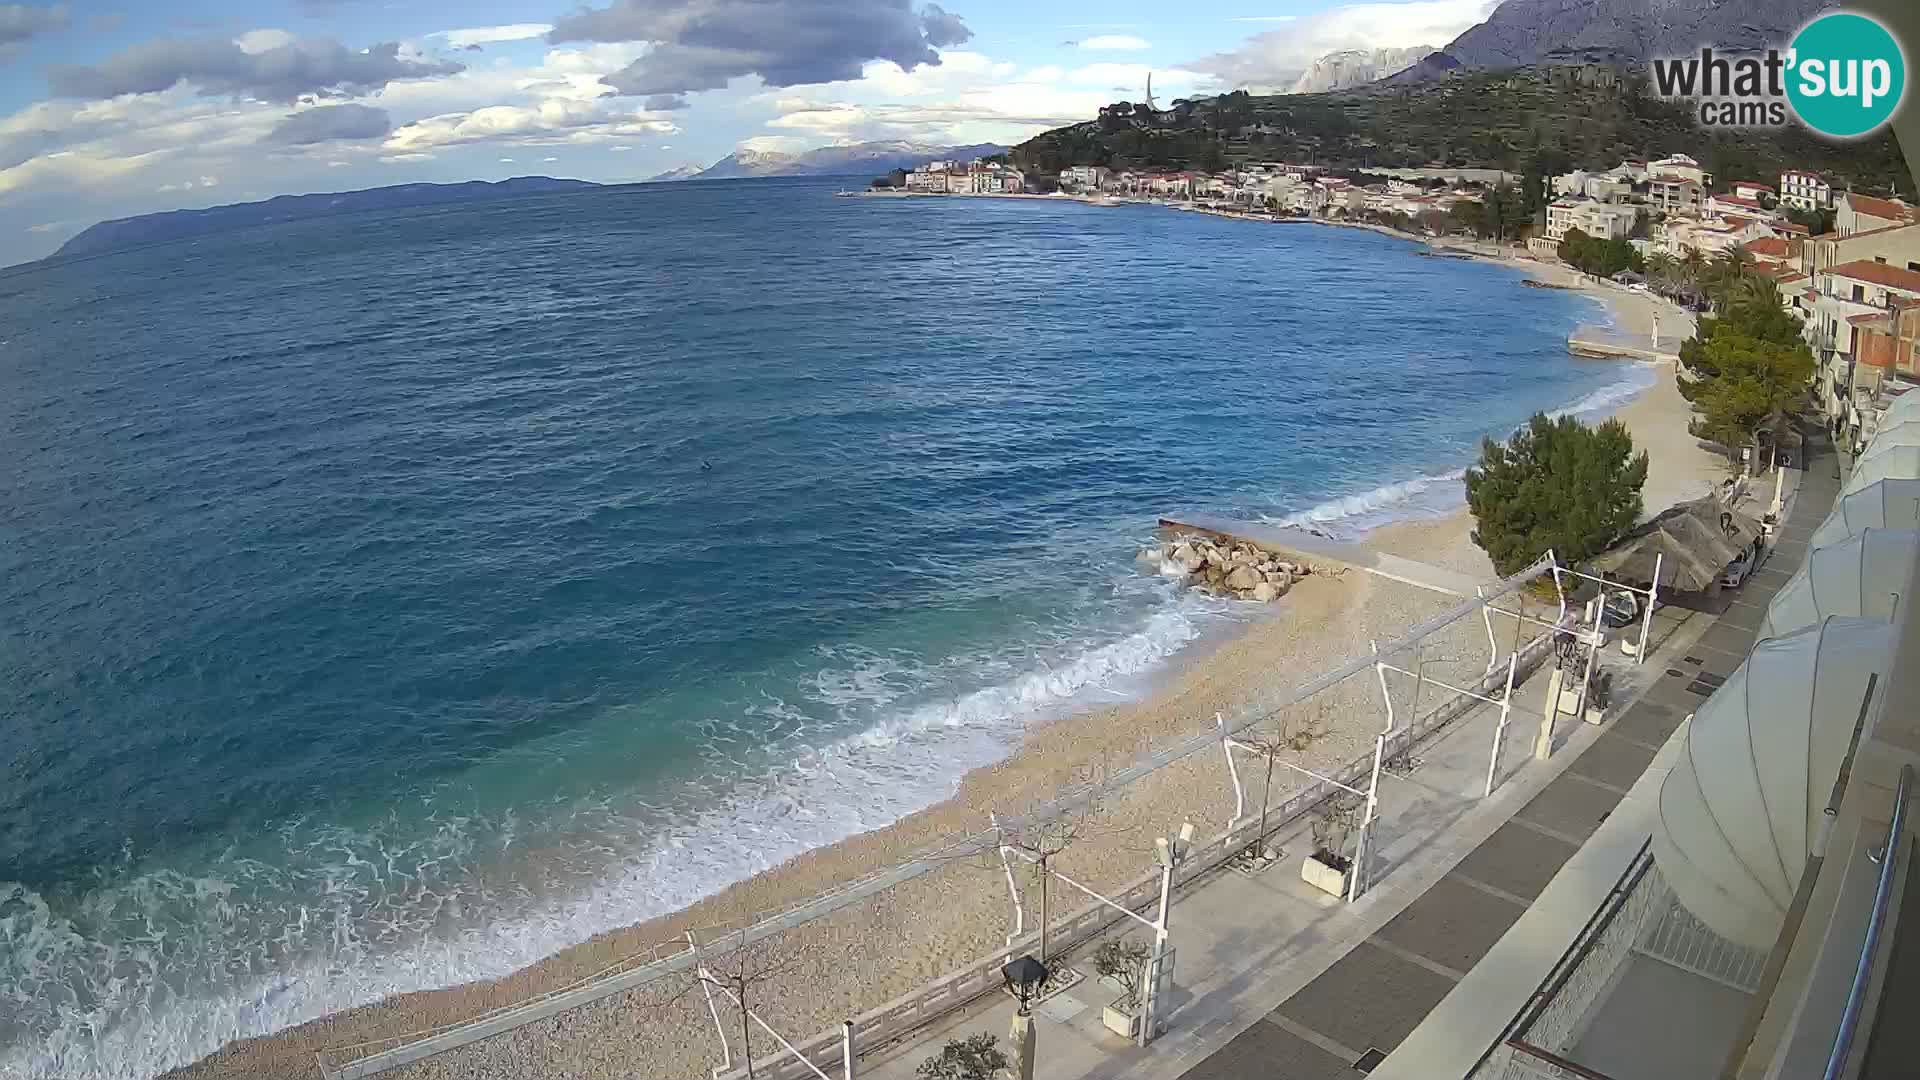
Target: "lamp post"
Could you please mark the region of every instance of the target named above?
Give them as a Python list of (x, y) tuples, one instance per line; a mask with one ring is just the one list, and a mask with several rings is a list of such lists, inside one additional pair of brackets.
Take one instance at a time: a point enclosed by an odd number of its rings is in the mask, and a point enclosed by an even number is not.
[(1011, 1069), (1014, 1080), (1033, 1080), (1036, 1036), (1031, 1014), (1031, 1002), (1049, 975), (1045, 965), (1030, 954), (1024, 954), (1002, 966), (1001, 971), (1007, 987), (1016, 997), (1018, 1005), (1009, 1030), (1014, 1058)]
[(1171, 895), (1175, 871), (1191, 849), (1194, 827), (1190, 822), (1184, 822), (1176, 837), (1156, 837), (1156, 853), (1161, 866), (1161, 889), (1154, 937), (1137, 1037), (1138, 1046), (1145, 1047), (1153, 1039), (1159, 1020), (1159, 990), (1164, 981), (1164, 967), (1169, 957), (1168, 943)]

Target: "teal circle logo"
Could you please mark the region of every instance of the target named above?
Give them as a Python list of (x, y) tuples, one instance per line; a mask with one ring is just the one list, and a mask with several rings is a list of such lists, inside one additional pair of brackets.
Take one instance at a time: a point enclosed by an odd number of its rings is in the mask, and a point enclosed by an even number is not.
[(1787, 95), (1791, 106), (1802, 122), (1818, 133), (1843, 139), (1867, 135), (1888, 122), (1903, 99), (1906, 83), (1905, 58), (1898, 42), (1884, 26), (1870, 17), (1849, 12), (1824, 15), (1807, 24), (1793, 40), (1787, 59)]

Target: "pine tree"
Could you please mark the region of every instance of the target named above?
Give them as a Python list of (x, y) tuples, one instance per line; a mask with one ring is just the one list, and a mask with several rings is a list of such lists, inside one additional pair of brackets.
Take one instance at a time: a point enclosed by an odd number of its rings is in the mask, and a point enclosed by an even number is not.
[(1635, 453), (1630, 434), (1617, 419), (1591, 428), (1568, 416), (1554, 419), (1538, 413), (1504, 444), (1485, 439), (1479, 464), (1467, 470), (1465, 482), (1469, 507), (1477, 521), (1471, 539), (1486, 552), (1500, 575), (1516, 574), (1551, 549), (1562, 564), (1575, 564), (1601, 552), (1639, 520), (1648, 465), (1646, 452)]

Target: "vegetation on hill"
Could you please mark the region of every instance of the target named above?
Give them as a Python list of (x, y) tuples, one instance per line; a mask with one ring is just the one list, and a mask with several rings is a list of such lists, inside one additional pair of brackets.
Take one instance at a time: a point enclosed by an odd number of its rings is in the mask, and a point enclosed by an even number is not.
[(1551, 548), (1563, 564), (1578, 563), (1603, 551), (1638, 520), (1642, 506), (1641, 494), (1648, 470), (1648, 454), (1634, 452), (1631, 436), (1619, 420), (1610, 420), (1591, 428), (1570, 417), (1551, 418), (1538, 413), (1504, 444), (1485, 439), (1479, 463), (1464, 475), (1468, 504), (1477, 522), (1472, 536), (1502, 576), (1520, 572)]
[(1461, 75), (1441, 82), (1406, 86), (1380, 85), (1329, 94), (1256, 96), (1239, 91), (1153, 110), (1127, 101), (1110, 105), (1099, 118), (1041, 134), (1015, 148), (1011, 156), (1022, 169), (1052, 174), (1077, 163), (1118, 168), (1216, 170), (1238, 162), (1279, 160), (1351, 168), (1495, 168), (1521, 174), (1532, 182), (1574, 168), (1611, 168), (1624, 159), (1650, 160), (1681, 151), (1699, 159), (1721, 181), (1776, 178), (1784, 168), (1806, 168), (1831, 175), (1839, 186), (1875, 193), (1912, 193), (1913, 184), (1891, 133), (1850, 144), (1827, 143), (1794, 125), (1778, 130), (1715, 130), (1699, 127), (1690, 109), (1646, 95), (1644, 76), (1629, 74), (1620, 85), (1603, 86), (1547, 77), (1548, 68)]

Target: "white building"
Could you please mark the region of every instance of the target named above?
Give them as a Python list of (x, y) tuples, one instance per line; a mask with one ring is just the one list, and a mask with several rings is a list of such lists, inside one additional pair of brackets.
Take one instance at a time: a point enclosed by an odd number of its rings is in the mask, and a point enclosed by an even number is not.
[(1105, 166), (1088, 165), (1071, 166), (1061, 174), (1061, 183), (1083, 190), (1097, 190), (1105, 183), (1111, 172)]
[(1848, 192), (1840, 195), (1836, 203), (1835, 231), (1843, 236), (1913, 223), (1920, 220), (1920, 209), (1899, 200), (1884, 199)]
[(1590, 201), (1559, 200), (1548, 207), (1546, 237), (1557, 244), (1572, 230), (1576, 228), (1587, 235), (1607, 240), (1624, 239), (1630, 236), (1639, 211), (1633, 207)]
[(1799, 170), (1789, 170), (1781, 174), (1779, 182), (1779, 200), (1784, 205), (1809, 211), (1828, 207), (1832, 201), (1832, 189), (1830, 184), (1818, 174)]
[(1669, 214), (1698, 214), (1703, 207), (1703, 185), (1698, 181), (1680, 176), (1655, 176), (1649, 182), (1649, 202), (1658, 211)]
[(1704, 169), (1698, 161), (1684, 154), (1676, 154), (1650, 163), (1647, 167), (1648, 176), (1650, 180), (1668, 177), (1689, 180), (1704, 187), (1712, 185), (1712, 174)]

